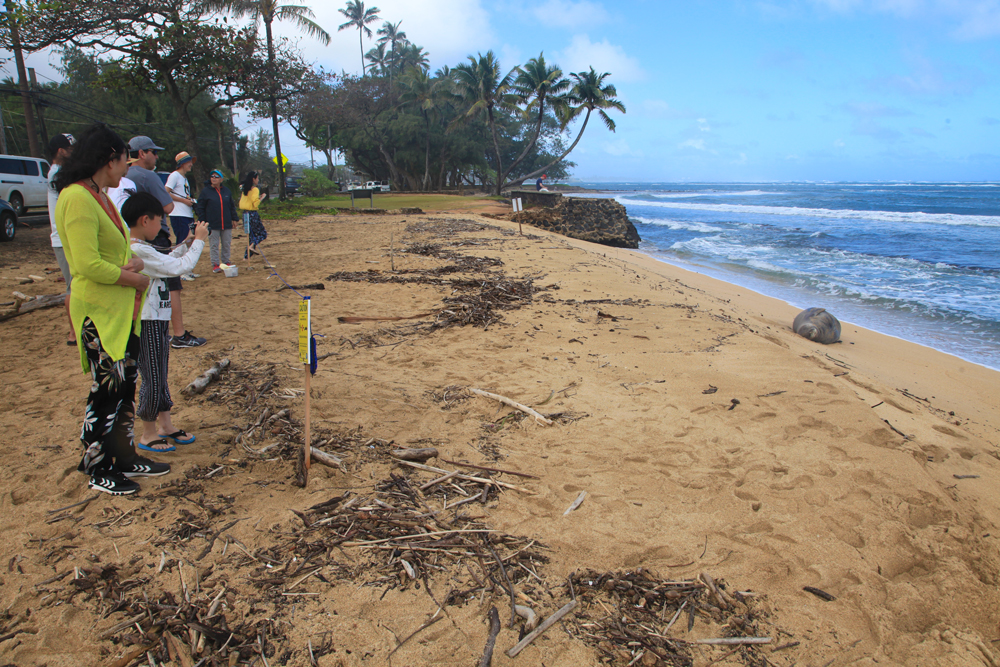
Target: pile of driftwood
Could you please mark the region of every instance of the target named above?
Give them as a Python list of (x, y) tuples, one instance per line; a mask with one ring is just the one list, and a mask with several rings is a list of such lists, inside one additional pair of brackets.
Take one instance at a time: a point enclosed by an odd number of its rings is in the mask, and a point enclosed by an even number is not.
[[(633, 571), (600, 573), (592, 571), (574, 574), (572, 579), (580, 604), (571, 632), (596, 649), (602, 662), (614, 665), (632, 665), (689, 667), (694, 664), (694, 647), (718, 647), (727, 654), (706, 658), (710, 665), (736, 654), (743, 664), (756, 667), (770, 664), (759, 648), (774, 641), (764, 630), (764, 614), (757, 610), (757, 599), (754, 593), (727, 592), (723, 583), (703, 572), (698, 580), (665, 580), (650, 571), (640, 568)], [(701, 639), (683, 638), (684, 634), (691, 633), (698, 619), (709, 624), (716, 636)]]
[(108, 664), (120, 667), (139, 663), (154, 664), (169, 664), (192, 667), (196, 664), (216, 667), (240, 664), (268, 664), (268, 658), (278, 661), (276, 641), (284, 638), (279, 624), (271, 619), (236, 621), (237, 616), (231, 612), (238, 597), (222, 583), (203, 588), (196, 580), (186, 581), (182, 568), (178, 566), (180, 594), (164, 592), (157, 598), (133, 594), (121, 597), (111, 611), (121, 612), (127, 617), (100, 634), (102, 639), (110, 639), (119, 645), (118, 657)]

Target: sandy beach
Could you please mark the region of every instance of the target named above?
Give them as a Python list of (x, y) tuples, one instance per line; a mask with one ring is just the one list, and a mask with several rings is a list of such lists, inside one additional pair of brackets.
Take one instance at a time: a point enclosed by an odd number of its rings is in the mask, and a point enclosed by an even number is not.
[[(493, 665), (856, 665), (999, 666), (1000, 413), (997, 372), (844, 322), (841, 343), (824, 347), (793, 334), (791, 305), (623, 250), (585, 243), (469, 211), (412, 215), (344, 215), (269, 222), (264, 252), (282, 278), (310, 297), (320, 363), (311, 384), (313, 446), (343, 460), (339, 468), (312, 464), (305, 489), (295, 484), (304, 415), (304, 374), (297, 360), (297, 296), (257, 258), (234, 279), (211, 274), (207, 253), (183, 294), (186, 325), (209, 344), (170, 352), (175, 424), (197, 435), (197, 442), (156, 458), (174, 466), (169, 476), (142, 480), (138, 496), (114, 498), (86, 490), (78, 437), (89, 379), (65, 339), (65, 311), (53, 307), (0, 322), (0, 455), (0, 512), (0, 664), (59, 665), (404, 665), (479, 664), (490, 631), (489, 608), (499, 610)], [(46, 229), (34, 229), (0, 248), (1, 291), (39, 295), (60, 292)], [(576, 599), (576, 607), (512, 659), (524, 619), (512, 626), (509, 588), (542, 620)], [(182, 396), (182, 387), (224, 357), (230, 370), (201, 395)], [(393, 448), (437, 448), (423, 470), (392, 459)], [(539, 411), (552, 426), (468, 389), (497, 393)], [(771, 643), (713, 646), (696, 640), (764, 636)], [(525, 473), (522, 477), (457, 464)], [(22, 285), (30, 274), (47, 280)]]

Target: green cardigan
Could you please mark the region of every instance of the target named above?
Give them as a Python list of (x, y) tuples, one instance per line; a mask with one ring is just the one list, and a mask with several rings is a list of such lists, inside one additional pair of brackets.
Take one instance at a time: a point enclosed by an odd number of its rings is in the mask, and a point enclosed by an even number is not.
[(140, 335), (141, 321), (138, 317), (133, 321), (136, 288), (115, 284), (120, 278), (121, 268), (132, 258), (127, 228), (123, 224), (124, 234), (115, 224), (92, 193), (79, 184), (72, 184), (60, 192), (56, 208), (56, 226), (63, 243), (64, 251), (73, 279), (70, 301), (70, 315), (76, 332), (83, 370), (87, 372), (90, 368), (85, 349), (81, 339), (81, 331), (84, 320), (90, 317), (99, 333), (102, 347), (114, 361), (123, 360), (130, 332)]

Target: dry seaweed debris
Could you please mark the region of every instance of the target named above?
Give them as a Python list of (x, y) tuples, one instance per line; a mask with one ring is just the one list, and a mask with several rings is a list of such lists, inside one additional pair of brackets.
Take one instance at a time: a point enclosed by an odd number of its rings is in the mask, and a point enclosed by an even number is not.
[[(353, 496), (350, 491), (295, 513), (299, 520), (280, 534), (278, 543), (255, 553), (262, 578), (254, 581), (277, 597), (302, 582), (304, 573), (315, 572), (315, 579), (332, 586), (339, 579), (350, 579), (354, 584), (384, 588), (383, 595), (391, 589), (422, 588), (441, 606), (463, 604), (481, 595), (510, 596), (508, 585), (513, 585), (529, 601), (546, 589), (537, 567), (549, 561), (540, 542), (489, 529), (480, 517), (463, 513), (469, 508), (496, 498), (500, 487), (474, 475), (452, 474), (437, 477), (421, 484), (403, 474), (392, 473), (369, 493)], [(361, 549), (365, 557), (348, 556), (346, 549)]]
[[(689, 667), (693, 664), (695, 639), (682, 639), (677, 636), (693, 629), (696, 617), (705, 620), (713, 627), (712, 636), (723, 638), (745, 638), (766, 635), (766, 613), (760, 610), (759, 598), (751, 594), (737, 592), (727, 593), (723, 585), (704, 574), (701, 580), (665, 580), (649, 570), (639, 568), (633, 571), (601, 573), (591, 570), (573, 574), (571, 578), (581, 604), (569, 632), (595, 648), (602, 663), (618, 666), (637, 664)], [(724, 647), (735, 652), (744, 666), (763, 667), (769, 663), (755, 643)]]

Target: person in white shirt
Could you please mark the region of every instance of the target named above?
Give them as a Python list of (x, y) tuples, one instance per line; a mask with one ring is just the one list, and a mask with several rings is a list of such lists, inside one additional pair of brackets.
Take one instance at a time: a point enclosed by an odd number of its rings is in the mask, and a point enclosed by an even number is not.
[(67, 345), (73, 346), (77, 345), (75, 332), (70, 315), (70, 296), (72, 277), (63, 249), (61, 240), (56, 227), (55, 215), (58, 193), (54, 184), (55, 175), (71, 153), (75, 138), (70, 134), (57, 134), (50, 139), (49, 148), (52, 158), (52, 164), (48, 173), (48, 212), (51, 226), (50, 241), (67, 288), (65, 302), (66, 311), (70, 324), (70, 331)]
[(168, 373), (170, 338), (168, 329), (171, 318), (171, 292), (164, 279), (178, 276), (191, 271), (199, 259), (208, 236), (208, 226), (205, 222), (195, 225), (194, 234), (168, 254), (163, 254), (151, 243), (160, 233), (164, 207), (153, 194), (140, 192), (129, 197), (121, 207), (121, 214), (130, 229), (132, 255), (144, 261), (143, 273), (151, 279), (141, 313), (142, 324), (138, 360), (139, 372), (142, 378), (136, 410), (136, 414), (143, 423), (142, 434), (136, 439), (136, 448), (160, 453), (177, 449), (169, 440), (177, 444), (189, 444), (195, 441), (195, 436), (173, 426), (170, 411), (173, 405), (168, 385)]
[[(166, 183), (166, 188), (174, 202), (174, 208), (169, 217), (171, 225), (175, 235), (175, 243), (179, 244), (186, 239), (191, 230), (194, 219), (193, 207), (196, 202), (191, 195), (190, 186), (187, 176), (192, 169), (196, 159), (186, 151), (176, 154), (175, 159), (176, 164), (175, 169), (168, 177)], [(186, 280), (192, 280), (198, 276), (192, 273), (188, 273), (181, 277)]]

